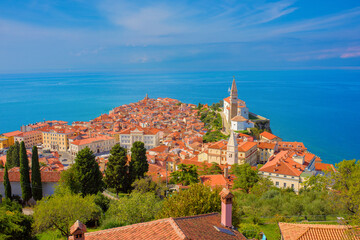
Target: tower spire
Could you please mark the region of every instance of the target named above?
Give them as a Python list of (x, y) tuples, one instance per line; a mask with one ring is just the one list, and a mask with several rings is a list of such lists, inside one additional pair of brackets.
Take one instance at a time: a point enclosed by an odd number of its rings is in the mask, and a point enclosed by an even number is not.
[(233, 80), (231, 90), (231, 96), (237, 96), (238, 95), (237, 88), (235, 80), (235, 76), (233, 76)]

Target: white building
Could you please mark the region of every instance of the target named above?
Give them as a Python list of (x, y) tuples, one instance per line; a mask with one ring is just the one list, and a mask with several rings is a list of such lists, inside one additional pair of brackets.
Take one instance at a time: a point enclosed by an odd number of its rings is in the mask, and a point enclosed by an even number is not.
[(157, 147), (160, 143), (160, 136), (159, 138), (160, 130), (158, 129), (152, 128), (148, 128), (134, 127), (136, 128), (126, 129), (124, 130), (119, 133), (119, 139), (121, 147), (123, 147), (129, 150), (131, 149), (133, 143), (137, 141), (143, 142), (147, 150)]
[(69, 146), (69, 150), (72, 156), (76, 156), (78, 152), (87, 147), (96, 154), (105, 153), (110, 151), (112, 147), (116, 144), (115, 138), (109, 136), (101, 135), (97, 135), (99, 136), (88, 138), (75, 140), (70, 143)]
[[(42, 188), (43, 196), (48, 196), (54, 194), (55, 188), (60, 178), (61, 171), (49, 171), (47, 167), (42, 167), (40, 173), (41, 171), (41, 176)], [(8, 173), (9, 179), (11, 185), (12, 195), (14, 195), (21, 196), (22, 194), (20, 182), (20, 169), (19, 167), (15, 167), (7, 171), (9, 172)], [(0, 170), (0, 193), (4, 198), (5, 194), (4, 186), (3, 182), (4, 170)], [(31, 175), (31, 170), (30, 172), (30, 177)]]
[(231, 119), (231, 130), (238, 131), (242, 131), (247, 129), (248, 128), (252, 128), (254, 127), (254, 123), (251, 121), (240, 115), (237, 115)]

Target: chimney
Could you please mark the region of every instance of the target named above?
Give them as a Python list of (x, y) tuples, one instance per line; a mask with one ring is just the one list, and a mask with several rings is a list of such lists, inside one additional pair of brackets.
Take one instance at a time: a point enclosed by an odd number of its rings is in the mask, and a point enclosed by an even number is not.
[(78, 220), (70, 227), (70, 235), (72, 235), (74, 240), (85, 240), (85, 233), (87, 230), (85, 225)]
[(221, 223), (223, 226), (231, 228), (232, 226), (232, 201), (233, 195), (228, 189), (224, 188), (223, 189), (219, 194), (221, 197)]
[(228, 167), (225, 167), (224, 170), (224, 177), (227, 179), (229, 176), (229, 172)]

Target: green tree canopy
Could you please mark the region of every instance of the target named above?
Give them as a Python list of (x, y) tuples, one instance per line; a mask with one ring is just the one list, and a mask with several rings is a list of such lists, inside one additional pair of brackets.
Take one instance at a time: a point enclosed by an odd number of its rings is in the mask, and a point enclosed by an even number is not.
[(137, 223), (150, 221), (154, 219), (156, 214), (160, 211), (162, 203), (160, 199), (154, 194), (150, 192), (143, 193), (137, 192), (132, 192), (129, 197), (123, 197), (116, 201), (111, 202), (109, 210), (106, 213), (106, 217), (103, 223), (103, 228), (110, 228), (119, 226), (123, 226)]
[(200, 184), (194, 184), (190, 185), (189, 189), (183, 190), (177, 193), (174, 193), (169, 197), (164, 200), (163, 206), (162, 210), (158, 214), (157, 218), (178, 217), (189, 216), (208, 213), (215, 212), (220, 212), (221, 208), (221, 202), (219, 194), (221, 189), (213, 189), (213, 191), (210, 187)]
[(199, 178), (196, 165), (191, 164), (187, 165), (183, 164), (179, 164), (178, 166), (178, 170), (171, 173), (171, 178), (170, 183), (172, 183), (181, 184), (185, 186), (189, 185), (193, 183), (197, 183), (199, 182)]
[(10, 167), (20, 167), (20, 145), (18, 141), (16, 141), (13, 146), (12, 157), (12, 166)]
[(38, 150), (36, 146), (33, 146), (32, 151), (32, 160), (31, 171), (32, 169), (31, 175), (32, 193), (34, 200), (38, 201), (39, 200), (42, 198), (42, 189), (41, 176), (39, 163), (38, 156)]
[(20, 181), (22, 192), (22, 198), (26, 203), (32, 196), (30, 180), (29, 169), (29, 165), (28, 158), (25, 146), (25, 144), (22, 140), (20, 148)]
[(23, 214), (21, 207), (19, 204), (8, 199), (7, 199), (2, 203), (0, 205), (0, 239), (15, 240), (24, 240), (31, 239), (32, 227), (32, 218)]
[(146, 152), (146, 148), (144, 147), (144, 143), (138, 141), (133, 143), (131, 150), (131, 152), (130, 173), (133, 179), (133, 180), (138, 179), (144, 177), (146, 172), (148, 171), (149, 165), (147, 161)]
[(129, 191), (129, 185), (130, 181), (129, 177), (127, 161), (127, 150), (120, 146), (120, 144), (116, 144), (110, 151), (110, 155), (105, 172), (105, 176), (104, 180), (107, 185), (107, 187), (114, 188), (118, 197), (118, 192), (123, 192), (125, 193)]
[(58, 184), (55, 190), (55, 192), (61, 194), (61, 193), (69, 191), (76, 194), (81, 192), (81, 185), (79, 180), (78, 175), (75, 168), (73, 167), (61, 172), (60, 179)]
[(338, 171), (333, 174), (332, 178), (335, 183), (333, 187), (334, 189), (338, 190), (339, 195), (341, 200), (345, 205), (348, 211), (352, 215), (352, 219), (355, 224), (360, 224), (360, 165), (360, 161), (358, 161), (354, 160), (344, 160), (336, 165)]
[(80, 192), (84, 195), (92, 194), (96, 194), (100, 191), (103, 191), (104, 185), (102, 178), (102, 174), (99, 168), (99, 166), (95, 159), (95, 156), (91, 150), (87, 147), (79, 151), (75, 159), (75, 162), (73, 166), (76, 176), (79, 181), (80, 185)]
[(11, 145), (7, 151), (6, 156), (6, 164), (7, 164), (9, 169), (11, 169), (13, 167), (14, 163), (13, 157), (14, 145), (12, 145), (12, 147)]
[(166, 184), (157, 183), (153, 181), (152, 181), (151, 177), (147, 176), (145, 177), (137, 180), (132, 184), (133, 190), (133, 192), (137, 192), (144, 193), (150, 192), (153, 193), (159, 197), (161, 197), (165, 196), (165, 193), (167, 189), (165, 185)]
[(81, 222), (85, 223), (90, 220), (95, 219), (99, 219), (101, 214), (101, 209), (96, 205), (94, 200), (95, 196), (94, 195), (90, 195), (83, 197), (79, 194), (69, 194), (59, 195), (56, 194), (52, 196), (44, 198), (40, 201), (39, 201), (35, 207), (33, 216), (34, 218), (34, 229), (41, 232), (48, 229), (55, 228), (59, 230), (64, 237), (69, 237), (70, 233), (70, 227), (74, 224), (76, 220), (80, 220)]
[(4, 180), (3, 185), (4, 183), (5, 197), (7, 199), (11, 199), (12, 194), (10, 180), (9, 182), (8, 171), (8, 166), (6, 162), (5, 166), (4, 175)]
[(250, 165), (251, 164), (246, 163), (239, 165), (240, 164), (235, 164), (232, 166), (231, 171), (236, 177), (233, 188), (236, 189), (236, 188), (240, 188), (244, 191), (248, 193), (249, 193), (250, 189), (259, 181), (259, 176), (257, 170), (252, 169)]

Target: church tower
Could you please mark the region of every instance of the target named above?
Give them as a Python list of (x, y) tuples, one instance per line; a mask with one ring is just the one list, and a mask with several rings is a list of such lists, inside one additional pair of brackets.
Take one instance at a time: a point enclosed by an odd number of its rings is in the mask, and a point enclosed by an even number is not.
[(238, 94), (236, 85), (235, 80), (235, 78), (233, 78), (232, 87), (231, 86), (230, 101), (230, 107), (229, 116), (228, 120), (231, 125), (231, 119), (236, 116), (237, 116), (238, 110)]
[(236, 140), (236, 136), (234, 132), (232, 131), (231, 130), (229, 141), (228, 139), (227, 150), (227, 163), (230, 165), (237, 164), (238, 162), (238, 145)]

